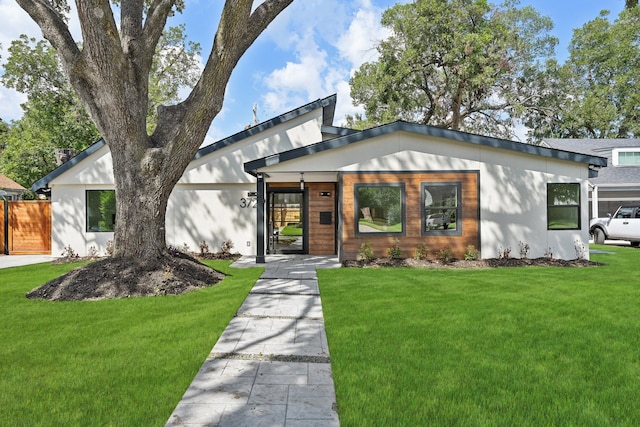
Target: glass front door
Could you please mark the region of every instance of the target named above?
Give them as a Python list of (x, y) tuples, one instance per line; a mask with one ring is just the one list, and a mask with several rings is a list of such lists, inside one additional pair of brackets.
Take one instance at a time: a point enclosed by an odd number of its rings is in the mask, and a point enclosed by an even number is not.
[(304, 193), (301, 191), (270, 191), (268, 195), (269, 206), (268, 207), (268, 231), (269, 235), (268, 250), (268, 254), (300, 254), (305, 253), (305, 242), (306, 234), (305, 229), (304, 206)]

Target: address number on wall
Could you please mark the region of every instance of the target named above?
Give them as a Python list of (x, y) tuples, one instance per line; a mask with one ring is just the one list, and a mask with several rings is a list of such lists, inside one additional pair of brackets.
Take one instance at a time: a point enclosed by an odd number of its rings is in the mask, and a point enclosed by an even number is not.
[(243, 208), (256, 208), (258, 203), (256, 197), (252, 197), (244, 198), (244, 197), (240, 199), (240, 207)]

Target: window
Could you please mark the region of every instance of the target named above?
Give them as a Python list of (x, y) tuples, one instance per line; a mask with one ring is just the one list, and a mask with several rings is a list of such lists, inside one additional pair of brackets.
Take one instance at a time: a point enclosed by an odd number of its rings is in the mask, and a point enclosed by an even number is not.
[(622, 166), (620, 167), (629, 166), (640, 166), (640, 149), (614, 149), (612, 152), (612, 162), (614, 166)]
[(461, 235), (461, 182), (445, 183), (439, 183), (422, 183), (422, 226), (423, 234), (440, 235), (444, 234)]
[(356, 206), (356, 234), (400, 234), (404, 233), (404, 184), (399, 183), (397, 184), (356, 184), (355, 190)]
[(547, 185), (547, 221), (549, 230), (576, 229), (580, 229), (580, 184), (576, 183), (566, 184), (555, 183)]
[(86, 193), (86, 209), (87, 231), (92, 232), (110, 232), (114, 231), (116, 206), (115, 201), (115, 190), (88, 190)]

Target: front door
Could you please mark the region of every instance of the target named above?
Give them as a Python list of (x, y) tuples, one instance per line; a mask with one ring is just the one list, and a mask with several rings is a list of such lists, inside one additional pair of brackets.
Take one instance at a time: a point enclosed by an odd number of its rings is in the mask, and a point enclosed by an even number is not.
[(304, 191), (298, 190), (288, 190), (280, 189), (268, 192), (268, 254), (302, 254), (307, 253), (306, 239), (307, 239), (304, 196)]

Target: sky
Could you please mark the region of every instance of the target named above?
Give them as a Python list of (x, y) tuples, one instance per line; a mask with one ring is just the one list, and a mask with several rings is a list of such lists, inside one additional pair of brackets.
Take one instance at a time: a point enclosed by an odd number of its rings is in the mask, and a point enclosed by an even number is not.
[[(334, 125), (343, 125), (345, 115), (362, 112), (361, 107), (353, 105), (349, 94), (349, 79), (363, 63), (377, 59), (375, 44), (387, 36), (387, 31), (379, 24), (382, 11), (397, 3), (407, 3), (409, 0), (295, 0), (292, 4), (278, 17), (250, 48), (238, 64), (228, 84), (223, 109), (211, 125), (205, 144), (213, 142), (242, 130), (253, 121), (253, 106), (257, 106), (258, 121), (264, 121), (312, 101), (337, 93), (337, 102)], [(533, 6), (544, 16), (550, 17), (554, 23), (553, 33), (559, 40), (555, 55), (562, 63), (568, 56), (567, 49), (574, 29), (597, 17), (602, 9), (610, 10), (612, 19), (623, 10), (625, 0), (520, 0), (520, 6)], [(169, 25), (185, 24), (189, 39), (200, 43), (204, 62), (210, 49), (220, 13), (222, 0), (186, 0), (185, 12), (170, 19)], [(7, 57), (7, 49), (12, 41), (25, 34), (38, 39), (42, 38), (40, 30), (14, 0), (0, 0), (0, 74)], [(22, 114), (20, 104), (26, 100), (25, 96), (0, 85), (0, 118), (8, 122), (20, 118)], [(79, 40), (79, 25), (72, 19), (70, 25), (72, 33)]]

